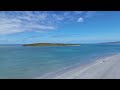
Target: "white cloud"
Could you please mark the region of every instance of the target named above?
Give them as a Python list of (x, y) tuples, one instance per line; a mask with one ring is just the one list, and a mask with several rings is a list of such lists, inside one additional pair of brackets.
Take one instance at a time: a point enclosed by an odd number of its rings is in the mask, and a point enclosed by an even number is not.
[[(79, 18), (78, 18), (77, 22), (84, 22), (84, 20), (92, 17), (95, 15), (96, 11), (88, 11), (86, 12), (85, 12), (83, 16)], [(84, 12), (79, 12), (82, 14)], [(79, 13), (78, 11), (77, 13)]]
[[(78, 18), (78, 22), (83, 22), (84, 20), (81, 16), (83, 13), (83, 11), (61, 11), (57, 12), (56, 10), (56, 12), (52, 11), (0, 11), (0, 35), (4, 35), (8, 34), (24, 32), (37, 32), (52, 30), (56, 29), (56, 28), (59, 22), (60, 23), (71, 23), (72, 21), (76, 21)], [(88, 17), (87, 15), (86, 17)]]
[(80, 18), (78, 18), (77, 22), (84, 22), (84, 20), (81, 16)]
[[(49, 25), (46, 20), (47, 18), (47, 13), (40, 13), (34, 14), (31, 12), (9, 12), (5, 11), (7, 12), (0, 12), (0, 35), (3, 35), (16, 33), (30, 31), (38, 31), (47, 30), (51, 30), (55, 29), (55, 25)], [(49, 20), (48, 22), (50, 22)], [(42, 22), (44, 23), (41, 23)]]
[(28, 31), (35, 31), (48, 30), (52, 30), (56, 28), (53, 26), (46, 25), (42, 25), (35, 23), (37, 24), (33, 23), (27, 23), (26, 21), (26, 23), (20, 20), (16, 19), (8, 19), (10, 20), (6, 19), (2, 19), (4, 20), (1, 20), (0, 25), (0, 35), (2, 35), (16, 33)]

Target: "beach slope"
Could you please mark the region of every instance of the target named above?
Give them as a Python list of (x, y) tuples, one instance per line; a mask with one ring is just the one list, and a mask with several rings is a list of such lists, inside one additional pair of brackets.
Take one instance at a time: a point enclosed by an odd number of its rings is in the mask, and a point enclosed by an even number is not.
[(120, 67), (120, 54), (116, 54), (118, 55), (115, 55), (107, 57), (100, 59), (95, 62), (83, 67), (78, 67), (69, 71), (66, 72), (60, 75), (58, 75), (54, 77), (50, 77), (50, 79), (120, 79), (120, 69), (119, 71)]

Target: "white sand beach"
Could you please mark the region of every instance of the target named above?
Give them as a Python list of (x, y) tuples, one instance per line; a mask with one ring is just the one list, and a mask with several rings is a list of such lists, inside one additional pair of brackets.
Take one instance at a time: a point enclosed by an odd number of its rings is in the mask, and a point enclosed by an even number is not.
[(50, 77), (49, 79), (120, 79), (120, 69), (119, 71), (120, 67), (120, 54), (116, 54), (118, 55), (115, 55), (107, 57), (100, 59), (95, 62), (83, 67), (79, 67), (72, 70), (66, 72), (62, 74), (58, 75), (54, 77)]

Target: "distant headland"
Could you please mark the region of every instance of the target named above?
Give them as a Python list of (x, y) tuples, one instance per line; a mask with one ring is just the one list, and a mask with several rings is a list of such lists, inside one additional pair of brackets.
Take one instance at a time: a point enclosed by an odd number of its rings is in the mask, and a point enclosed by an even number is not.
[(120, 42), (106, 42), (104, 43), (100, 43), (103, 44), (120, 44)]
[(80, 44), (70, 44), (58, 43), (34, 43), (32, 44), (23, 44), (23, 46), (80, 46)]

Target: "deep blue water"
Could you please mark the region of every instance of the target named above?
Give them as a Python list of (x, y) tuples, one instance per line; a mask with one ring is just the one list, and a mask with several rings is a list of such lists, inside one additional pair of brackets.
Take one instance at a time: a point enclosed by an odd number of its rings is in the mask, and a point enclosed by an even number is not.
[(46, 47), (35, 47), (29, 46), (13, 45), (0, 45), (0, 78), (33, 78), (39, 76), (40, 76), (49, 72), (53, 72), (63, 68), (73, 66), (77, 64), (81, 64), (80, 65), (88, 63), (94, 61), (96, 57), (97, 58), (102, 57), (108, 55), (120, 53), (120, 45), (104, 45), (96, 44), (92, 45), (93, 44), (89, 45), (73, 46), (66, 46)]

